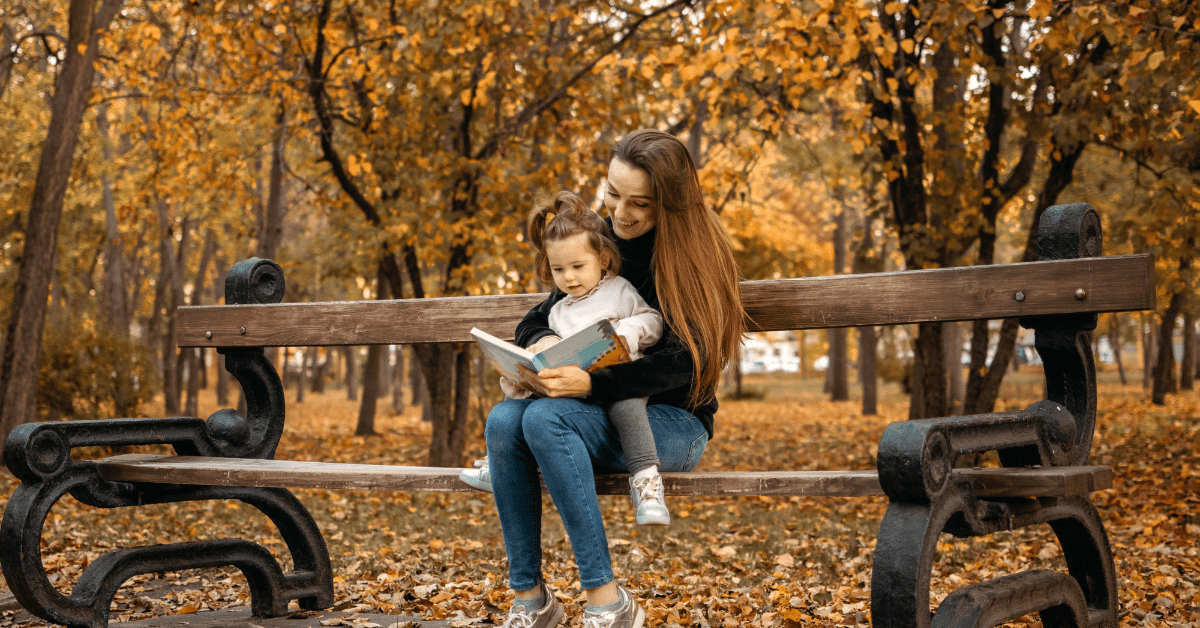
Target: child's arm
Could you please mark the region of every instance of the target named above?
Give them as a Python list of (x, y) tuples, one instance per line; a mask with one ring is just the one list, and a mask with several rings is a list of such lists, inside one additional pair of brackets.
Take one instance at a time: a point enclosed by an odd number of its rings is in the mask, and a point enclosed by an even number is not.
[(632, 286), (627, 284), (621, 293), (620, 300), (621, 312), (627, 314), (615, 323), (615, 329), (620, 336), (625, 339), (631, 352), (638, 352), (655, 344), (662, 337), (664, 326), (661, 314), (656, 310), (650, 307)]

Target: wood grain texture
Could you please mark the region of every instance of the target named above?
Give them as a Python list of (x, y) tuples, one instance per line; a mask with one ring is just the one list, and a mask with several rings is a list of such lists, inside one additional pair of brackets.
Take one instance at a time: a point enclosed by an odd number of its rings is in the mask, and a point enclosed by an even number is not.
[[(459, 469), (291, 461), (129, 454), (97, 460), (101, 477), (113, 481), (232, 486), (413, 491), (454, 492), (478, 492), (458, 480)], [(787, 471), (663, 473), (667, 495), (782, 496), (884, 496), (876, 472), (871, 470), (845, 471)], [(1110, 467), (1090, 466), (1041, 469), (998, 469), (954, 470), (971, 478), (980, 496), (1004, 497), (1060, 496), (1082, 494), (1111, 487), (1112, 476)], [(596, 484), (599, 494), (628, 494), (628, 475), (597, 475)]]
[[(914, 271), (746, 282), (741, 285), (751, 330), (785, 330), (1000, 318), (1060, 313), (1146, 310), (1156, 307), (1152, 254)], [(404, 300), (181, 307), (178, 312), (180, 347), (322, 346), (470, 341), (469, 331), (473, 326), (503, 338), (510, 338), (524, 313), (545, 298), (545, 294), (512, 295)], [(1075, 298), (1078, 288), (1087, 292), (1083, 300)], [(1023, 302), (1013, 298), (1017, 291), (1023, 293)]]

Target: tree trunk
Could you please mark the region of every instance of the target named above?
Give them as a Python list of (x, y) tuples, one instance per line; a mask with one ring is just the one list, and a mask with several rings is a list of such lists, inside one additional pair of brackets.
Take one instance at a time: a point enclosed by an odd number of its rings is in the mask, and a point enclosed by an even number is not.
[[(108, 171), (104, 170), (101, 175), (102, 201), (105, 210), (106, 238), (102, 300), (109, 327), (123, 345), (130, 337), (130, 320), (124, 268), (124, 250), (116, 214), (112, 178)], [(114, 415), (118, 417), (131, 416), (135, 406), (125, 378), (115, 378), (114, 383)], [(105, 162), (112, 165), (114, 157), (107, 117), (108, 107), (106, 103), (97, 108), (96, 118), (97, 130), (101, 140), (102, 152)], [(0, 83), (0, 93), (3, 87)]]
[(406, 375), (406, 367), (405, 358), (402, 346), (398, 345), (394, 346), (395, 356), (395, 365), (392, 371), (392, 407), (393, 413), (398, 415), (402, 413), (406, 406), (404, 398), (404, 389), (403, 385)]
[(859, 377), (862, 387), (862, 414), (868, 416), (877, 414), (878, 365), (877, 354), (877, 333), (875, 327), (858, 327), (859, 335), (859, 348), (858, 361)]
[[(831, 401), (845, 401), (849, 399), (848, 370), (848, 337), (846, 328), (829, 329), (829, 380)], [(834, 258), (833, 263), (833, 274), (838, 275), (844, 274), (847, 254), (847, 216), (844, 207), (837, 212), (833, 237)]]
[(946, 383), (943, 359), (941, 323), (920, 323), (914, 345), (913, 389), (910, 402), (909, 420), (914, 419), (946, 416)]
[(13, 49), (14, 39), (14, 35), (10, 26), (6, 23), (0, 23), (0, 98), (3, 98), (11, 78), (11, 72), (17, 57)]
[(284, 150), (287, 134), (286, 108), (281, 105), (277, 111), (275, 136), (272, 143), (272, 155), (268, 185), (268, 194), (256, 251), (256, 255), (261, 258), (274, 260), (278, 254), (282, 239), (286, 208), (284, 201), (285, 191), (283, 174)]
[(1109, 341), (1114, 353), (1114, 360), (1118, 370), (1119, 379), (1122, 386), (1127, 386), (1127, 380), (1122, 360), (1121, 353), (1122, 344), (1120, 330), (1120, 321), (1119, 314), (1113, 313), (1111, 320), (1111, 327), (1109, 337)]
[(36, 396), (41, 343), (44, 328), (48, 294), (57, 245), (57, 235), (80, 127), (92, 86), (100, 38), (121, 5), (121, 0), (70, 0), (67, 44), (51, 102), (51, 115), (32, 193), (19, 265), (10, 303), (10, 319), (0, 360), (0, 445), (14, 427), (37, 417)]
[(378, 398), (385, 398), (391, 391), (391, 381), (392, 377), (390, 361), (390, 346), (384, 345), (381, 347), (379, 373), (379, 381), (376, 393)]
[[(216, 403), (220, 408), (228, 407), (229, 401), (230, 375), (225, 368), (225, 358), (223, 354), (214, 352), (216, 377), (215, 389)], [(215, 263), (214, 302), (219, 303), (224, 302), (225, 292), (225, 281), (228, 269), (222, 256), (218, 256)]]
[[(461, 459), (467, 424), (470, 395), (471, 365), (469, 350), (464, 344), (417, 345), (417, 348), (428, 389), (427, 405), (432, 423), (432, 435), (427, 462), (428, 466), (447, 467), (461, 466)], [(435, 374), (445, 374), (449, 377), (435, 377)]]
[(806, 344), (807, 330), (801, 330), (797, 332), (798, 342), (799, 375), (802, 380), (807, 378), (806, 351)]
[(307, 347), (302, 350), (302, 356), (300, 360), (296, 375), (296, 382), (297, 386), (296, 399), (297, 404), (303, 403), (309, 382), (307, 380), (308, 375), (312, 360), (311, 351)]
[(323, 360), (320, 356), (320, 347), (309, 347), (305, 350), (313, 352), (313, 369), (310, 378), (310, 389), (313, 394), (323, 394), (325, 391), (325, 383), (329, 363), (330, 353), (326, 351), (326, 356)]
[(1165, 394), (1176, 393), (1175, 370), (1175, 360), (1173, 346), (1174, 331), (1178, 315), (1183, 306), (1184, 296), (1182, 292), (1173, 292), (1167, 309), (1163, 315), (1159, 326), (1158, 343), (1158, 355), (1153, 374), (1152, 402), (1156, 405), (1165, 405)]
[(363, 371), (363, 382), (361, 399), (355, 435), (361, 436), (376, 435), (375, 422), (377, 407), (383, 345), (369, 345)]
[[(181, 351), (181, 363), (186, 366), (187, 374), (187, 386), (184, 413), (188, 416), (198, 416), (198, 398), (204, 367), (202, 360), (202, 352), (198, 349), (186, 349)], [(211, 262), (215, 254), (217, 246), (216, 237), (212, 230), (207, 230), (205, 243), (189, 300), (188, 305), (198, 305), (205, 286), (205, 281), (208, 274), (208, 266)]]
[(1152, 333), (1152, 326), (1146, 319), (1146, 314), (1142, 312), (1139, 316), (1141, 324), (1140, 336), (1142, 343), (1142, 370), (1143, 374), (1142, 383), (1142, 389), (1149, 389), (1151, 385), (1153, 366), (1156, 354), (1154, 343), (1154, 337)]
[[(986, 350), (989, 340), (986, 321), (977, 321), (973, 324), (971, 361), (965, 395), (964, 414), (988, 413), (993, 411), (1004, 375), (1007, 371), (1014, 352), (1019, 328), (1018, 320), (1005, 318), (1001, 326), (998, 345), (991, 366), (985, 364)], [(1085, 144), (1060, 145), (1057, 141), (1052, 143), (1050, 149), (1051, 155), (1058, 153), (1061, 158), (1052, 160), (1049, 172), (1036, 201), (1034, 216), (1027, 234), (1021, 261), (1028, 262), (1037, 260), (1037, 242), (1041, 216), (1046, 209), (1054, 205), (1062, 191), (1072, 182), (1075, 167), (1086, 148)]]
[(199, 417), (198, 398), (201, 380), (200, 373), (203, 369), (202, 357), (198, 348), (189, 348), (181, 350), (181, 357), (185, 357), (184, 364), (186, 368), (187, 380), (185, 403), (183, 412), (185, 416)]
[[(369, 345), (366, 361), (363, 371), (363, 386), (359, 414), (355, 434), (361, 436), (376, 435), (375, 421), (380, 390), (383, 379), (382, 375), (384, 355), (387, 345)], [(385, 277), (384, 263), (381, 259), (378, 265), (375, 295), (376, 300), (386, 300), (391, 292), (389, 284)]]
[(1197, 379), (1200, 378), (1200, 334), (1196, 334), (1195, 337), (1196, 346), (1194, 350), (1194, 355), (1197, 356), (1194, 360), (1195, 364), (1194, 368), (1193, 379)]
[(347, 393), (347, 399), (350, 401), (358, 401), (357, 361), (358, 347), (347, 346), (342, 348), (344, 359), (346, 372), (345, 377), (345, 385)]
[(1195, 328), (1191, 313), (1185, 308), (1183, 315), (1183, 353), (1181, 362), (1179, 388), (1181, 390), (1193, 390), (1193, 378), (1196, 358), (1195, 349)]
[(947, 397), (946, 406), (947, 414), (954, 414), (956, 410), (963, 407), (964, 385), (961, 360), (962, 336), (960, 323), (955, 322), (943, 323), (943, 366), (948, 376), (947, 381)]
[(415, 346), (410, 350), (410, 363), (409, 367), (410, 379), (410, 405), (423, 405), (427, 392), (424, 382), (424, 378)]

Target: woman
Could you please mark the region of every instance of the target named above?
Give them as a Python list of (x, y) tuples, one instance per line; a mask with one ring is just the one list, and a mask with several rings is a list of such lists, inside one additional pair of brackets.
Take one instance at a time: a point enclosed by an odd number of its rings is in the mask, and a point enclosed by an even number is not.
[[(559, 625), (565, 612), (541, 577), (541, 512), (540, 471), (568, 532), (587, 599), (583, 622), (586, 628), (639, 628), (646, 616), (629, 591), (615, 583), (592, 474), (625, 472), (627, 466), (617, 433), (599, 405), (648, 396), (648, 412), (662, 471), (689, 471), (696, 466), (714, 429), (715, 392), (723, 368), (734, 355), (745, 327), (732, 251), (716, 216), (705, 205), (696, 170), (686, 147), (669, 133), (641, 129), (623, 138), (612, 151), (604, 197), (621, 257), (620, 275), (631, 282), (648, 304), (662, 313), (666, 326), (664, 336), (638, 360), (588, 373), (574, 366), (524, 373), (526, 383), (543, 397), (535, 400), (507, 400), (492, 408), (486, 429), (491, 481), (510, 565), (510, 584), (516, 599), (504, 627), (543, 628)], [(564, 294), (556, 292), (528, 313), (516, 330), (516, 344), (538, 351), (558, 341), (548, 327), (548, 311)], [(660, 483), (634, 488), (633, 499), (663, 499)]]

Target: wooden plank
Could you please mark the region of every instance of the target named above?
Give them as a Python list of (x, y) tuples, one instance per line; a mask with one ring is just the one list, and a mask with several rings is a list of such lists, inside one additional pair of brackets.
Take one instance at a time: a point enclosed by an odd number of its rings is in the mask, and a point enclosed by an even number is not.
[[(1145, 310), (1156, 307), (1152, 254), (886, 273), (743, 282), (743, 298), (752, 330), (782, 330), (1000, 318), (1061, 313)], [(522, 316), (546, 296), (542, 294), (399, 300), (183, 307), (177, 311), (180, 347), (320, 346), (470, 341), (469, 331), (473, 326), (503, 338), (510, 338)], [(1086, 292), (1084, 300), (1075, 298), (1078, 288)], [(1022, 302), (1013, 298), (1018, 291), (1024, 296)]]
[[(265, 487), (450, 492), (472, 492), (476, 491), (458, 480), (459, 469), (269, 460), (237, 459), (138, 454), (127, 454), (98, 461), (100, 475), (110, 481)], [(668, 495), (749, 496), (753, 495), (854, 497), (884, 495), (875, 470), (851, 470), (847, 471), (791, 471), (663, 473), (664, 485)], [(1071, 467), (1046, 469), (987, 469), (954, 471), (971, 477), (980, 496), (1058, 496), (1080, 494), (1111, 487), (1112, 477), (1109, 467)], [(596, 484), (599, 494), (627, 494), (629, 489), (627, 475), (597, 475)]]

